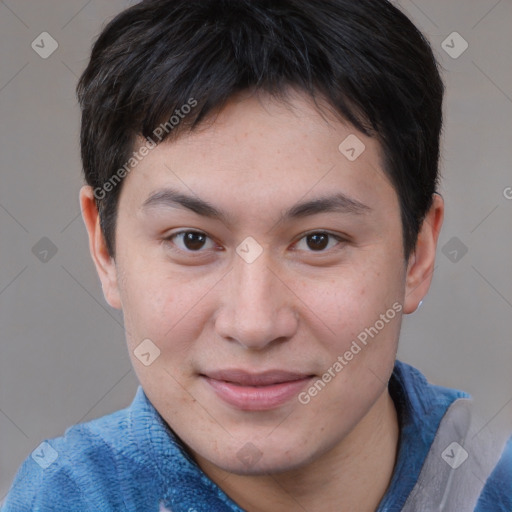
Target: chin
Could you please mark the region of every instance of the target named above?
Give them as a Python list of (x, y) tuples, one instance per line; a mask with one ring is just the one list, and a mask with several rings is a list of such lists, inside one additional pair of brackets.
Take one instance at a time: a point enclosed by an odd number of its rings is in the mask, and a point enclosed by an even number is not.
[(296, 445), (288, 448), (281, 446), (279, 450), (275, 445), (269, 445), (258, 448), (252, 442), (247, 442), (241, 449), (227, 452), (227, 449), (220, 457), (218, 453), (212, 454), (206, 454), (206, 459), (212, 464), (227, 472), (244, 476), (259, 476), (282, 473), (299, 469), (305, 466), (315, 459), (315, 455), (302, 452)]
[(242, 476), (261, 476), (273, 474), (285, 473), (294, 470), (299, 469), (305, 465), (306, 461), (298, 461), (280, 460), (273, 457), (273, 460), (264, 462), (260, 461), (252, 465), (247, 465), (236, 460), (224, 460), (220, 461), (220, 464), (216, 464), (218, 467), (227, 472)]

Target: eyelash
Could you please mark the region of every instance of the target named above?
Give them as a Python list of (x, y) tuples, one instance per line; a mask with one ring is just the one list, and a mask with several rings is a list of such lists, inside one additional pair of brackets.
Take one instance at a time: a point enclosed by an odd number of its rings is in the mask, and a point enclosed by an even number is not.
[[(202, 249), (195, 251), (187, 249), (182, 249), (177, 247), (173, 240), (180, 235), (184, 235), (188, 233), (192, 233), (205, 236), (209, 240), (213, 240), (207, 234), (201, 231), (197, 231), (192, 229), (184, 230), (172, 234), (165, 238), (164, 241), (171, 245), (172, 250), (189, 255), (194, 257), (201, 256), (208, 251)], [(336, 235), (327, 231), (320, 231), (310, 231), (303, 234), (301, 236), (294, 245), (312, 235), (325, 235), (336, 240), (338, 244), (349, 241), (340, 235)], [(305, 251), (313, 254), (328, 254), (332, 249), (316, 251)]]

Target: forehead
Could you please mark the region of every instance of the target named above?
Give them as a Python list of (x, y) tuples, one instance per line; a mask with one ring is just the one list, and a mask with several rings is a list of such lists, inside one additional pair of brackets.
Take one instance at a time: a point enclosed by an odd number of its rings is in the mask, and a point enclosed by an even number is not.
[(286, 205), (291, 206), (300, 199), (312, 199), (339, 192), (358, 202), (369, 205), (372, 209), (395, 208), (398, 204), (395, 192), (382, 168), (381, 148), (377, 140), (366, 136), (324, 109), (320, 112), (309, 97), (301, 93), (291, 92), (286, 103), (265, 95), (242, 95), (232, 98), (222, 110), (204, 122), (194, 131), (165, 142), (152, 149), (128, 175), (122, 193), (141, 207), (151, 197), (167, 186), (201, 198), (212, 204), (227, 204), (234, 210), (259, 205), (252, 213), (280, 209)]

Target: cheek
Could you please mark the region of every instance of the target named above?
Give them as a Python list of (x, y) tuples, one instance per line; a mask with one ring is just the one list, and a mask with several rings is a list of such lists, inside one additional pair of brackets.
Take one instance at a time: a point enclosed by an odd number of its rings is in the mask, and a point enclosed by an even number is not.
[(385, 270), (380, 265), (378, 270), (371, 266), (348, 270), (340, 269), (332, 273), (328, 279), (313, 279), (301, 282), (300, 291), (300, 298), (305, 306), (304, 310), (308, 310), (324, 323), (327, 329), (339, 335), (353, 335), (370, 321), (374, 321), (391, 306), (400, 296), (394, 272), (389, 269)]
[[(302, 285), (305, 306), (302, 311), (310, 318), (309, 327), (315, 326), (315, 337), (322, 344), (324, 353), (323, 362), (329, 369), (337, 360), (338, 356), (346, 356), (342, 362), (344, 375), (359, 378), (357, 368), (367, 366), (385, 374), (394, 362), (400, 326), (401, 310), (403, 299), (403, 275), (399, 268), (382, 259), (357, 267), (353, 266), (350, 271), (341, 268), (326, 281), (312, 280)], [(346, 386), (345, 378), (338, 378), (337, 385)], [(309, 288), (309, 294), (304, 293)]]
[(130, 348), (134, 348), (142, 340), (148, 338), (156, 344), (161, 351), (162, 360), (178, 364), (193, 347), (192, 341), (198, 337), (205, 320), (205, 291), (211, 288), (216, 281), (211, 277), (195, 277), (186, 272), (178, 272), (169, 273), (169, 270), (153, 264), (150, 268), (131, 273), (122, 291), (124, 317)]

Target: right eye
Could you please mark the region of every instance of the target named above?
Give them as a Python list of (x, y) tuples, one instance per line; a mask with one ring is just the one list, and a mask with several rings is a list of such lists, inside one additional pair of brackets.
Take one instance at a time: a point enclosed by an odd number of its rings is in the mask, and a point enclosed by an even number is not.
[[(188, 253), (206, 252), (202, 250), (206, 245), (206, 251), (208, 248), (212, 249), (215, 245), (213, 241), (203, 232), (191, 230), (182, 230), (166, 237), (165, 240), (166, 241), (177, 247), (177, 250)], [(210, 243), (210, 247), (208, 247), (208, 240)]]

